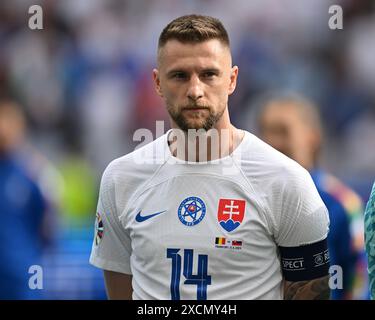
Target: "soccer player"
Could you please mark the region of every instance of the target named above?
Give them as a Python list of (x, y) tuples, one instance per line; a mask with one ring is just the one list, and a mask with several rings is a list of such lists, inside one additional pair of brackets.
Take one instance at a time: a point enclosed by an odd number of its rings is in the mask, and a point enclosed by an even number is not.
[(369, 283), (371, 299), (375, 301), (375, 183), (374, 183), (370, 197), (366, 207), (365, 216), (365, 236), (366, 250), (368, 261), (368, 265)]
[[(328, 276), (329, 258), (326, 239), (329, 223), (327, 210), (318, 193), (308, 172), (298, 164), (248, 132), (234, 127), (229, 120), (228, 97), (234, 92), (239, 68), (232, 63), (228, 34), (220, 21), (209, 16), (189, 15), (177, 18), (166, 26), (159, 37), (157, 67), (153, 72), (156, 91), (165, 101), (172, 129), (154, 141), (110, 163), (102, 177), (97, 211), (96, 230), (90, 261), (94, 265), (103, 269), (108, 296), (112, 299), (281, 299), (324, 299), (329, 297)], [(189, 134), (196, 131), (197, 137)]]
[(296, 161), (309, 171), (321, 197), (329, 211), (330, 223), (330, 231), (328, 237), (328, 242), (331, 264), (342, 267), (342, 287), (332, 288), (331, 299), (364, 299), (368, 298), (366, 267), (363, 231), (363, 207), (361, 198), (352, 190), (336, 178), (318, 166), (319, 154), (322, 142), (322, 135), (321, 122), (317, 108), (305, 98), (297, 95), (287, 94), (268, 98), (259, 105), (258, 115), (260, 135), (266, 142)]

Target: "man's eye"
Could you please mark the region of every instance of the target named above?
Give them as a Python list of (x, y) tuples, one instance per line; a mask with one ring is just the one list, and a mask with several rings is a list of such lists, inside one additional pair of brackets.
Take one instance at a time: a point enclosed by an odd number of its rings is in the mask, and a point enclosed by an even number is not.
[(204, 74), (203, 72), (203, 77), (206, 78), (211, 78), (215, 76), (216, 74), (213, 72), (205, 72)]
[(173, 76), (173, 78), (180, 79), (185, 79), (186, 78), (186, 74), (182, 73), (175, 73)]

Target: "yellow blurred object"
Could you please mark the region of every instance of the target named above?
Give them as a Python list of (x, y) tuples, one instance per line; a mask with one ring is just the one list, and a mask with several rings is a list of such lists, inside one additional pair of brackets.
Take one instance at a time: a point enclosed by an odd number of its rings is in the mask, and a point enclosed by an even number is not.
[(65, 217), (69, 220), (77, 221), (87, 220), (91, 218), (92, 214), (95, 210), (96, 200), (96, 183), (93, 172), (88, 162), (76, 156), (68, 156), (59, 167), (59, 170), (63, 178), (64, 186), (62, 189), (61, 200), (61, 211), (64, 217)]

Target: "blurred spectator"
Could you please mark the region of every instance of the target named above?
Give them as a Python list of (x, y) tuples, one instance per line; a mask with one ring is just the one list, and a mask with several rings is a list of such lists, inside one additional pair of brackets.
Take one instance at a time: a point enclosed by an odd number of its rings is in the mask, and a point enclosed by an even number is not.
[(366, 250), (368, 261), (369, 285), (370, 289), (371, 299), (375, 300), (375, 183), (374, 183), (370, 197), (366, 207), (365, 216), (365, 236)]
[(25, 133), (25, 119), (18, 105), (11, 101), (0, 101), (0, 202), (1, 206), (0, 215), (3, 227), (0, 237), (1, 246), (0, 251), (0, 276), (1, 280), (0, 291), (0, 299), (25, 299), (38, 297), (38, 290), (30, 290), (28, 282), (31, 276), (28, 272), (31, 265), (39, 265), (44, 241), (47, 235), (44, 231), (44, 218), (46, 217), (47, 205), (39, 187), (30, 174), (26, 163), (28, 159), (19, 156), (19, 152), (23, 145), (22, 141)]
[(329, 211), (330, 219), (330, 231), (328, 237), (328, 242), (331, 260), (331, 264), (341, 266), (343, 271), (343, 290), (338, 289), (332, 290), (332, 299), (357, 299), (366, 298), (366, 268), (364, 260), (363, 217), (362, 203), (360, 197), (336, 178), (318, 166), (319, 155), (324, 138), (322, 134), (321, 123), (317, 109), (312, 103), (301, 97), (291, 96), (273, 97), (260, 105), (259, 120), (260, 133), (263, 139), (278, 150), (295, 160), (309, 171), (320, 194)]

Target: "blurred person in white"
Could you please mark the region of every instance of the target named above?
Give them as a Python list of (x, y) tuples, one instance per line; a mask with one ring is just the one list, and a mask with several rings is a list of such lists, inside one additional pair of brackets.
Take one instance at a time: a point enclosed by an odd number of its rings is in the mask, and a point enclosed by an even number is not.
[(259, 99), (257, 107), (259, 132), (262, 139), (278, 150), (299, 163), (309, 171), (320, 195), (328, 209), (330, 217), (330, 231), (328, 237), (328, 244), (332, 265), (341, 265), (343, 272), (343, 289), (334, 289), (331, 293), (332, 299), (362, 299), (367, 297), (367, 287), (366, 264), (364, 250), (363, 225), (363, 204), (361, 198), (351, 189), (319, 166), (320, 153), (324, 139), (321, 122), (317, 106), (307, 99), (298, 94), (287, 94), (272, 95)]
[[(219, 20), (208, 16), (190, 15), (176, 18), (164, 28), (159, 38), (157, 68), (153, 72), (156, 91), (165, 101), (172, 129), (151, 143), (111, 162), (102, 176), (96, 218), (96, 226), (90, 262), (103, 270), (109, 299), (236, 299), (325, 299), (329, 298), (328, 277), (329, 258), (326, 240), (329, 222), (327, 210), (306, 170), (250, 133), (232, 126), (229, 115), (228, 98), (235, 90), (239, 67), (233, 66), (227, 31)], [(210, 150), (200, 144), (192, 149), (197, 140), (187, 136), (190, 129), (211, 144)], [(214, 134), (218, 134), (219, 146), (215, 145)]]
[(33, 158), (31, 153), (27, 159), (22, 152), (26, 126), (26, 122), (22, 110), (15, 102), (8, 100), (0, 100), (0, 214), (3, 230), (0, 234), (0, 263), (0, 299), (34, 299), (40, 297), (40, 290), (30, 290), (29, 285), (29, 268), (33, 265), (40, 265), (43, 246), (50, 237), (50, 229), (45, 226), (48, 209), (48, 204), (29, 167), (29, 161)]

